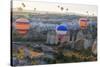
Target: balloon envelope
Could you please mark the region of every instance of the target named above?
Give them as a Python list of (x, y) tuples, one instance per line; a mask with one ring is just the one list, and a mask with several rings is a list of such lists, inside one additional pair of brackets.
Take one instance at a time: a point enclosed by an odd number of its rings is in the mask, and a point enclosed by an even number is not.
[(80, 18), (79, 20), (80, 28), (83, 29), (87, 28), (88, 24), (88, 19), (86, 18)]
[(62, 31), (68, 31), (67, 27), (63, 25), (60, 26), (59, 27), (58, 25), (57, 30)]
[(18, 33), (22, 34), (26, 34), (28, 31), (30, 27), (30, 24), (28, 19), (22, 18), (20, 18), (15, 21), (16, 22), (15, 26)]
[(56, 30), (57, 34), (61, 34), (62, 35), (66, 34), (68, 30), (66, 26), (62, 25), (58, 25), (60, 26), (57, 26)]

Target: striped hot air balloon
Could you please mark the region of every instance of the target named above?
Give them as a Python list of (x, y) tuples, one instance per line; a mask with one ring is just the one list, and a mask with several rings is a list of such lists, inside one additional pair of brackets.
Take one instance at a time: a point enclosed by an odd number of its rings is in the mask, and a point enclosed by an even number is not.
[(88, 25), (88, 19), (86, 18), (80, 18), (79, 20), (79, 24), (81, 29), (86, 29)]
[(15, 25), (16, 31), (20, 34), (24, 35), (27, 34), (28, 30), (29, 30), (30, 26), (29, 20), (25, 18), (20, 18), (15, 21)]

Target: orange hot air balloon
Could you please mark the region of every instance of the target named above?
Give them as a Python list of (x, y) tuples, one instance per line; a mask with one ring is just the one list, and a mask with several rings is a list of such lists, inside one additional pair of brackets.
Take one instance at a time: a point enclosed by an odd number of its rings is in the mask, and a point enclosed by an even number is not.
[(27, 34), (28, 30), (29, 30), (30, 26), (29, 20), (24, 18), (20, 18), (15, 21), (15, 26), (18, 33), (23, 35)]
[(79, 24), (81, 29), (86, 29), (88, 25), (88, 19), (86, 18), (80, 18), (79, 20)]

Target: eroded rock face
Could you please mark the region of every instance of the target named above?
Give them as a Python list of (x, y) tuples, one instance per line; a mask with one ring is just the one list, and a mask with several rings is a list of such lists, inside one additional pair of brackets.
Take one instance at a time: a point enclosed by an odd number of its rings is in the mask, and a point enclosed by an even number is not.
[(49, 44), (57, 44), (58, 40), (57, 39), (56, 33), (54, 32), (48, 32), (47, 36), (47, 40), (46, 43)]
[(77, 50), (80, 50), (84, 48), (84, 37), (82, 31), (80, 31), (77, 33), (77, 37), (73, 44), (74, 45), (71, 44), (73, 48)]
[(76, 40), (84, 39), (84, 35), (83, 35), (82, 31), (79, 31), (77, 35), (77, 39)]
[(93, 40), (85, 39), (84, 40), (84, 49), (87, 49), (92, 46), (92, 45), (91, 41)]
[(74, 43), (74, 48), (78, 50), (83, 49), (87, 49), (92, 46), (93, 41), (92, 36), (88, 31), (87, 34), (85, 34), (81, 31), (79, 31), (77, 35), (77, 38), (75, 42)]
[(92, 46), (92, 53), (95, 55), (97, 55), (97, 41), (95, 40)]
[(84, 39), (79, 39), (81, 40), (77, 40), (74, 44), (74, 49), (80, 50), (84, 48)]

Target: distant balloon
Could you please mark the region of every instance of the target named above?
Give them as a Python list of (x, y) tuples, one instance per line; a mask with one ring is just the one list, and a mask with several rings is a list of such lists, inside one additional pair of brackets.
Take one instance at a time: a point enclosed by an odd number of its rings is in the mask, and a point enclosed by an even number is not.
[(62, 12), (64, 9), (62, 6), (61, 8)]
[(67, 7), (66, 11), (70, 10), (68, 9)]
[(27, 7), (26, 6), (23, 2), (22, 5), (23, 7)]
[(60, 8), (59, 4), (58, 7), (59, 8)]
[(36, 11), (36, 8), (34, 8), (34, 11)]
[(29, 20), (24, 18), (20, 18), (15, 21), (15, 26), (18, 33), (23, 35), (27, 34), (28, 30), (29, 30), (30, 26)]
[(82, 29), (86, 29), (88, 25), (88, 19), (86, 18), (80, 18), (79, 20), (80, 28)]
[(88, 13), (88, 11), (85, 12)]

